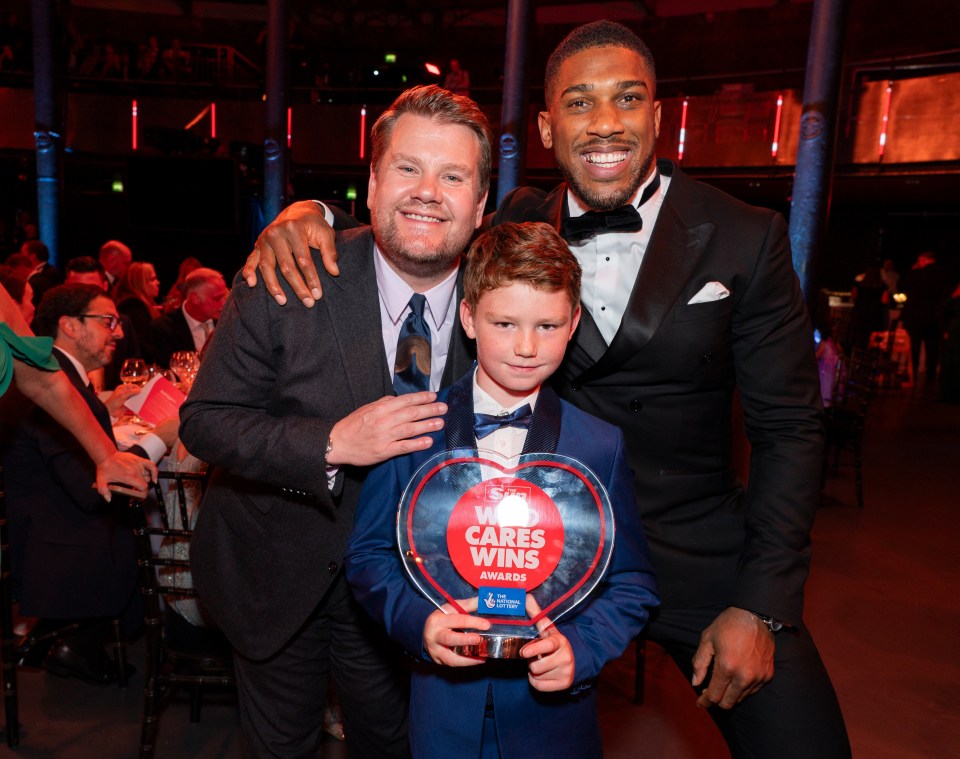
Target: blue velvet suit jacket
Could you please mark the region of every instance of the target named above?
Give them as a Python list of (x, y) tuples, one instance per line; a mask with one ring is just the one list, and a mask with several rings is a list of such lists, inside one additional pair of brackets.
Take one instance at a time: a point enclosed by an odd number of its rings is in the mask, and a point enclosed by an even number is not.
[(644, 625), (658, 600), (646, 542), (640, 522), (631, 474), (626, 462), (623, 437), (618, 429), (560, 400), (550, 388), (541, 388), (524, 452), (554, 452), (579, 459), (593, 470), (604, 484), (613, 504), (616, 528), (615, 547), (606, 577), (590, 599), (556, 625), (573, 647), (576, 665), (574, 685), (569, 691), (549, 694), (537, 692), (528, 684), (525, 662), (490, 662), (474, 668), (450, 668), (434, 665), (423, 652), (422, 637), (426, 619), (436, 608), (413, 587), (401, 563), (396, 540), (397, 505), (408, 481), (429, 457), (447, 448), (474, 447), (472, 371), (440, 396), (449, 404), (444, 430), (435, 434), (431, 449), (391, 460), (373, 470), (364, 485), (346, 558), (347, 577), (358, 600), (418, 662), (412, 677), (410, 740), (415, 757), (479, 756), (488, 687), (492, 689), (501, 754), (505, 757), (600, 757), (602, 752), (592, 682), (606, 662), (619, 656)]

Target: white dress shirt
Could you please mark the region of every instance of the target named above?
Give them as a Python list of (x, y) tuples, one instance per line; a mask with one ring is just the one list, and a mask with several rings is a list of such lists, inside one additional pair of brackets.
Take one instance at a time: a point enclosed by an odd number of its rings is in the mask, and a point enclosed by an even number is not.
[[(153, 463), (159, 462), (167, 452), (167, 446), (159, 436), (151, 432), (144, 432), (133, 437), (125, 434), (117, 434), (131, 425), (125, 425), (114, 429), (118, 447), (122, 451), (138, 444), (147, 454)], [(53, 346), (72, 363), (86, 386), (90, 388), (90, 380), (86, 370), (78, 359), (62, 347)]]
[[(431, 341), (431, 361), (430, 390), (439, 391), (453, 330), (458, 302), (456, 296), (457, 268), (446, 279), (423, 294), (426, 300), (424, 317), (430, 327)], [(374, 250), (374, 263), (379, 297), (382, 337), (387, 363), (392, 375), (400, 331), (406, 318), (410, 312), (409, 302), (414, 290), (389, 266), (375, 243)], [(328, 488), (333, 489), (339, 466), (327, 465)]]
[[(642, 229), (637, 232), (609, 232), (579, 241), (568, 242), (569, 247), (580, 263), (582, 271), (581, 302), (590, 312), (602, 336), (609, 346), (619, 328), (638, 274), (661, 206), (671, 179), (661, 173), (660, 186), (648, 200), (638, 208), (642, 221)], [(579, 217), (591, 209), (581, 205), (568, 189), (567, 200), (570, 217)], [(654, 174), (637, 189), (631, 203), (636, 206), (645, 188), (652, 182)]]
[[(527, 428), (504, 426), (477, 441), (478, 450), (492, 451), (508, 459), (514, 459), (522, 453), (528, 430)], [(474, 413), (490, 414), (495, 416), (511, 412), (528, 403), (534, 411), (539, 392), (539, 388), (526, 397), (505, 408), (478, 385), (476, 371), (474, 372), (473, 383)], [(482, 466), (481, 475), (483, 480), (504, 476), (500, 470)]]
[(199, 355), (214, 329), (214, 324), (212, 319), (201, 322), (193, 318), (187, 311), (184, 304), (180, 308), (190, 329), (196, 351)]
[[(430, 328), (431, 338), (431, 361), (430, 390), (438, 391), (448, 352), (458, 304), (456, 297), (457, 268), (447, 278), (429, 290), (422, 293), (427, 301), (424, 316)], [(375, 244), (375, 269), (380, 301), (382, 337), (388, 365), (392, 370), (395, 362), (398, 339), (404, 322), (410, 311), (409, 302), (414, 290), (391, 268)]]

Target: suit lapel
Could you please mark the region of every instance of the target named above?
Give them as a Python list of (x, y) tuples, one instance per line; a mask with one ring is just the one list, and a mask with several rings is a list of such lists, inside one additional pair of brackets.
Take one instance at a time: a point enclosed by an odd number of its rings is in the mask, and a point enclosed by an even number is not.
[(690, 197), (691, 180), (678, 169), (673, 169), (670, 186), (661, 208), (620, 326), (609, 347), (593, 366), (576, 379), (577, 385), (592, 381), (613, 372), (648, 343), (676, 303), (699, 261), (715, 230), (715, 224), (704, 217), (683, 209), (700, 208)]
[(174, 312), (174, 319), (175, 345), (187, 345), (191, 346), (188, 350), (195, 350), (195, 344), (192, 332), (182, 311), (182, 306)]
[(109, 412), (107, 408), (90, 386), (85, 383), (71, 360), (64, 355), (60, 350), (56, 349), (52, 352), (65, 375), (74, 386), (83, 398), (106, 434), (115, 442)]
[[(474, 424), (473, 373), (469, 372), (451, 387), (447, 398), (448, 412), (445, 418), (446, 445), (448, 449), (465, 448), (476, 448)], [(538, 395), (531, 424), (526, 437), (523, 453), (552, 453), (556, 451), (560, 433), (561, 415), (561, 404), (559, 398), (552, 389), (543, 385)]]
[(321, 273), (322, 286), (326, 296), (318, 302), (327, 309), (346, 375), (349, 379), (345, 384), (355, 406), (359, 406), (362, 398), (392, 394), (392, 386), (381, 337), (379, 298), (373, 259), (373, 236), (370, 227), (341, 233), (336, 240), (341, 254), (338, 264), (342, 274), (336, 278)]

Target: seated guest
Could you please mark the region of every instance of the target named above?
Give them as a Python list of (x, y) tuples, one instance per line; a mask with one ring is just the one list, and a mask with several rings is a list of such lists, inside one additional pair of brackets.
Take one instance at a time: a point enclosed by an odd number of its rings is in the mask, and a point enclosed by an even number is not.
[[(104, 650), (112, 618), (121, 617), (126, 630), (133, 630), (141, 615), (136, 588), (137, 571), (133, 538), (122, 501), (106, 502), (91, 485), (95, 478), (94, 467), (75, 439), (40, 409), (27, 404), (4, 453), (4, 464), (13, 582), (22, 615), (42, 619), (29, 636), (35, 640), (54, 630), (68, 628), (42, 661), (53, 674), (77, 677), (89, 683), (104, 684), (116, 681), (116, 666)], [(109, 411), (89, 387), (88, 373), (109, 362), (121, 333), (116, 307), (99, 286), (66, 284), (49, 289), (38, 309), (35, 323), (40, 334), (54, 337), (54, 357), (111, 440)], [(176, 424), (166, 424), (141, 437), (130, 452), (159, 461), (176, 436)], [(38, 658), (43, 651), (24, 652)]]
[(190, 256), (181, 261), (178, 271), (178, 277), (175, 283), (171, 287), (163, 301), (162, 308), (164, 313), (169, 313), (181, 307), (184, 299), (184, 289), (186, 277), (193, 271), (202, 267), (201, 262), (197, 258)]
[[(101, 388), (113, 388), (120, 384), (120, 369), (127, 358), (143, 358), (132, 320), (125, 314), (120, 314), (122, 331), (123, 335), (117, 342), (113, 357), (102, 371), (102, 377), (94, 379), (94, 384)], [(101, 264), (94, 257), (82, 256), (68, 260), (66, 267), (66, 282), (99, 286), (107, 295), (110, 287), (106, 272)]]
[(49, 263), (49, 251), (46, 245), (38, 240), (32, 240), (22, 243), (21, 252), (31, 257), (34, 267), (29, 279), (33, 292), (33, 300), (34, 306), (38, 305), (44, 293), (52, 287), (63, 282), (64, 278), (56, 268)]
[(109, 289), (111, 294), (125, 274), (132, 261), (132, 252), (128, 246), (117, 240), (110, 240), (103, 244), (99, 250), (98, 259), (108, 277)]
[(0, 282), (17, 305), (27, 325), (32, 322), (35, 311), (33, 300), (33, 291), (28, 279), (22, 276), (6, 265), (0, 265)]
[(150, 323), (160, 315), (161, 311), (157, 301), (160, 291), (160, 283), (152, 264), (144, 262), (132, 262), (114, 291), (113, 298), (119, 312), (131, 318), (139, 344), (149, 358), (151, 354), (148, 332)]
[(10, 268), (14, 274), (22, 277), (28, 281), (33, 272), (35, 267), (32, 258), (26, 254), (17, 252), (9, 254), (4, 261), (4, 265)]
[(157, 319), (150, 325), (149, 338), (153, 352), (151, 356), (152, 360), (164, 367), (169, 366), (171, 355), (178, 351), (195, 351), (201, 353), (220, 315), (229, 292), (222, 274), (212, 269), (200, 267), (188, 274), (184, 282), (184, 301), (181, 307)]

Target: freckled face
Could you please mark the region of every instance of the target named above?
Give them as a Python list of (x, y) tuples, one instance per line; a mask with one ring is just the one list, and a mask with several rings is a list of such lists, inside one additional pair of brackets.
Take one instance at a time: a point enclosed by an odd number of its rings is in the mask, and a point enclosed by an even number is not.
[(547, 110), (538, 114), (542, 142), (547, 149), (552, 148), (560, 169), (578, 199), (592, 210), (610, 210), (629, 202), (651, 171), (655, 160), (655, 146), (660, 124), (660, 103), (654, 100), (655, 81), (643, 59), (633, 51), (619, 47), (600, 47), (585, 50), (570, 57), (561, 65)]
[(550, 291), (537, 289), (524, 282), (516, 282), (507, 286), (482, 293), (474, 311), (463, 301), (460, 306), (461, 321), (467, 335), (477, 341), (478, 368), (478, 385), (505, 407), (529, 394), (553, 374), (562, 360), (568, 343), (579, 323), (580, 307), (573, 309), (567, 291)]
[(431, 279), (446, 275), (455, 264), (481, 221), (487, 195), (478, 193), (479, 140), (472, 130), (460, 124), (443, 124), (422, 116), (403, 114), (396, 121), (388, 145), (377, 166), (371, 168), (368, 198), (372, 224), (378, 247), (395, 270), (416, 278)]

